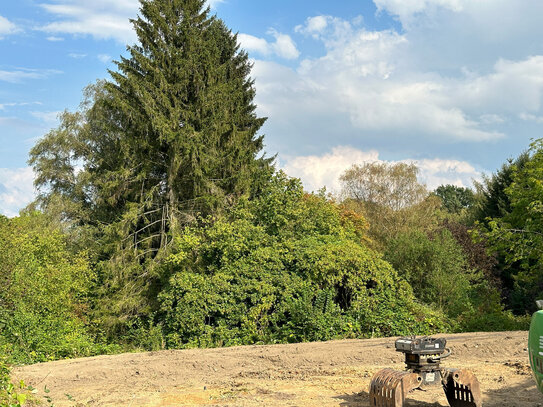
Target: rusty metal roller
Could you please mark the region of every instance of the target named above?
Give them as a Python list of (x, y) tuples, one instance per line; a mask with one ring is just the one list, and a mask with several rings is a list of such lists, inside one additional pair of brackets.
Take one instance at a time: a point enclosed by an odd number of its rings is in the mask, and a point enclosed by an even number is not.
[(375, 407), (390, 407), (403, 406), (407, 393), (421, 385), (422, 379), (418, 374), (404, 371), (397, 371), (390, 369), (383, 369), (375, 375), (370, 385), (370, 406)]
[(383, 369), (375, 374), (370, 384), (370, 407), (403, 407), (405, 401), (409, 392), (416, 389), (423, 389), (428, 386), (442, 384), (444, 391), (450, 407), (482, 407), (482, 400), (479, 382), (471, 371), (463, 369), (448, 369), (440, 366), (441, 360), (449, 356), (451, 352), (446, 346), (446, 340), (442, 338), (437, 339), (429, 337), (418, 338), (414, 337), (406, 337), (398, 339), (395, 344), (397, 351), (405, 354), (406, 371), (398, 371), (391, 369)]

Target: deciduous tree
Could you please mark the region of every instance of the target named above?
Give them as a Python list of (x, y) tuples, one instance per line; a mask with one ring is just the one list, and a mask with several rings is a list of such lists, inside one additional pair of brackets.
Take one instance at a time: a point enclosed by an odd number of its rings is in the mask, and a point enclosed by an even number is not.
[(439, 199), (434, 196), (429, 196), (427, 188), (417, 180), (418, 169), (414, 164), (398, 163), (380, 163), (376, 162), (359, 165), (354, 165), (341, 175), (343, 204), (348, 208), (360, 213), (368, 220), (370, 237), (374, 239), (377, 247), (383, 249), (389, 240), (412, 229), (429, 230), (435, 227), (439, 223), (435, 213), (440, 204)]
[(470, 208), (475, 202), (475, 197), (473, 191), (470, 189), (449, 184), (447, 185), (439, 185), (433, 193), (441, 199), (443, 207), (450, 213), (459, 214), (464, 209)]

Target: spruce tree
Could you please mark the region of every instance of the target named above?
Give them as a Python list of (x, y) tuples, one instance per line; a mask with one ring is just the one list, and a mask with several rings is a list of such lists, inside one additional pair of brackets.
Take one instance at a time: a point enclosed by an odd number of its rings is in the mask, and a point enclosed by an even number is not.
[[(38, 175), (38, 187), (45, 187), (45, 198), (57, 192), (75, 201), (74, 189), (79, 189), (78, 199), (92, 210), (92, 217), (108, 224), (130, 219), (130, 228), (140, 229), (160, 220), (162, 230), (196, 214), (207, 215), (249, 191), (252, 182), (260, 170), (268, 165), (271, 160), (257, 157), (263, 146), (263, 138), (257, 134), (265, 120), (255, 114), (253, 81), (249, 77), (251, 66), (246, 53), (238, 48), (237, 38), (220, 19), (212, 16), (204, 0), (141, 0), (140, 16), (132, 21), (138, 37), (138, 44), (128, 47), (128, 57), (121, 57), (116, 71), (109, 71), (113, 80), (92, 87), (77, 126), (72, 125), (70, 137), (65, 137), (65, 123), (42, 139), (31, 153), (31, 161)], [(83, 174), (77, 174), (73, 162), (83, 162)]]
[(121, 109), (123, 131), (129, 132), (125, 148), (130, 150), (135, 166), (144, 164), (140, 170), (155, 177), (162, 187), (158, 189), (159, 205), (166, 201), (173, 210), (195, 210), (208, 213), (221, 204), (225, 196), (237, 196), (247, 191), (256, 164), (255, 155), (262, 149), (262, 137), (255, 136), (265, 119), (255, 117), (253, 82), (248, 78), (251, 67), (246, 53), (239, 51), (236, 37), (225, 26), (222, 21), (209, 16), (209, 9), (204, 7), (205, 0), (143, 0), (141, 4), (141, 16), (133, 21), (140, 43), (128, 48), (131, 58), (121, 58), (117, 71), (110, 73), (115, 81), (107, 85), (113, 97), (112, 104)]
[(151, 300), (161, 277), (152, 274), (153, 266), (172, 241), (177, 228), (202, 216), (215, 213), (250, 191), (256, 178), (271, 168), (270, 159), (258, 156), (263, 147), (263, 137), (258, 133), (265, 120), (256, 116), (254, 83), (250, 77), (251, 64), (245, 51), (240, 50), (236, 36), (205, 5), (205, 0), (140, 0), (140, 15), (132, 21), (138, 37), (137, 44), (127, 47), (127, 55), (116, 62), (118, 68), (110, 72), (112, 80), (100, 82), (88, 88), (80, 112), (63, 114), (59, 128), (52, 130), (32, 149), (30, 160), (37, 174), (36, 186), (41, 189), (40, 203), (47, 209), (61, 213), (64, 218), (86, 226), (94, 227), (101, 246), (98, 261), (102, 261), (101, 274), (104, 299), (111, 301), (111, 295), (117, 296), (118, 313), (136, 315), (142, 312), (142, 297)]

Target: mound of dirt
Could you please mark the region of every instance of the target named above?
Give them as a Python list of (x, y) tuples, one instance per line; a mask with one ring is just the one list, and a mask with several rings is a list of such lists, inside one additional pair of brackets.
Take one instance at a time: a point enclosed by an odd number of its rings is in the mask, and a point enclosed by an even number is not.
[[(403, 370), (403, 355), (394, 351), (394, 339), (369, 339), (266, 346), (251, 346), (216, 349), (203, 349), (127, 354), (58, 361), (21, 367), (14, 369), (14, 376), (33, 386), (37, 399), (51, 398), (45, 405), (64, 406), (271, 406), (342, 406), (346, 407), (369, 406), (368, 388), (372, 375), (385, 366)], [(471, 369), (482, 384), (484, 407), (543, 407), (543, 397), (536, 388), (529, 366), (527, 347), (527, 332), (502, 332), (444, 335), (453, 352), (443, 365)], [(448, 405), (440, 387), (430, 390), (413, 392), (408, 406), (435, 407)]]

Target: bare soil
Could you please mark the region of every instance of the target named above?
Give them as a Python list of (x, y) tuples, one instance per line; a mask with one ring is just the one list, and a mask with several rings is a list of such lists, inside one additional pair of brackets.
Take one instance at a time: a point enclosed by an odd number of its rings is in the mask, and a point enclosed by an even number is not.
[[(372, 375), (382, 368), (389, 367), (403, 370), (403, 355), (394, 351), (394, 339), (369, 339), (266, 346), (251, 346), (216, 349), (168, 351), (117, 355), (58, 361), (15, 368), (14, 376), (37, 388), (36, 398), (43, 400), (46, 395), (52, 399), (43, 405), (66, 406), (271, 406), (339, 406), (348, 407), (369, 406), (368, 389)], [(484, 407), (530, 407), (543, 406), (543, 397), (536, 388), (529, 366), (527, 347), (527, 332), (444, 334), (453, 353), (444, 366), (471, 369), (479, 379), (483, 392)], [(408, 406), (435, 407), (448, 405), (440, 387), (433, 387), (426, 391), (413, 391)]]

